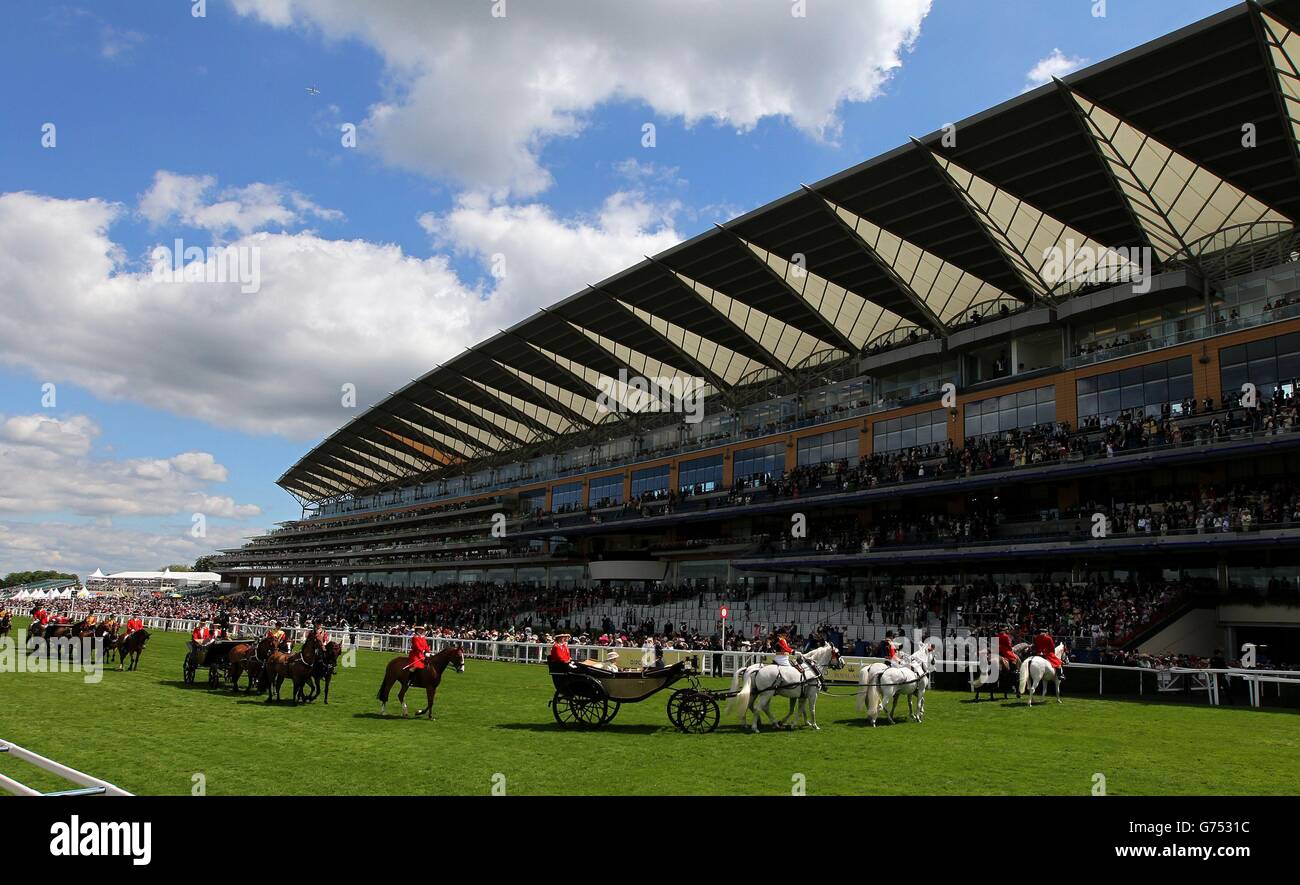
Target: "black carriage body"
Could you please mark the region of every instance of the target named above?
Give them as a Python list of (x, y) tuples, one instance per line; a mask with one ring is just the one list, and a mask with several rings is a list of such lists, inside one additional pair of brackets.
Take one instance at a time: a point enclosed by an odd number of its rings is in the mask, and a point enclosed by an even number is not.
[(188, 651), (183, 666), (185, 684), (192, 684), (195, 680), (195, 675), (199, 667), (207, 667), (209, 671), (209, 684), (215, 687), (228, 672), (230, 652), (236, 647), (242, 645), (256, 645), (257, 639), (221, 639)]
[(697, 675), (686, 660), (667, 667), (642, 670), (614, 671), (581, 663), (568, 664), (553, 662), (549, 665), (555, 692), (551, 704), (555, 719), (560, 725), (593, 728), (604, 726), (614, 719), (623, 704), (640, 702), (684, 679), (690, 679), (691, 687), (676, 690), (669, 698), (667, 709), (669, 721), (681, 731), (700, 733), (714, 730), (719, 720), (719, 708), (714, 694), (698, 687)]

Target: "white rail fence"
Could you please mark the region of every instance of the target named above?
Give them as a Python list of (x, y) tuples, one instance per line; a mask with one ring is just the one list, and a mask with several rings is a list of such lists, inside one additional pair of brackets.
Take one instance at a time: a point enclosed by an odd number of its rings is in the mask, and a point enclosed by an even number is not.
[(79, 788), (48, 793), (43, 793), (11, 777), (0, 773), (0, 789), (12, 794), (22, 796), (73, 796), (94, 795), (127, 796), (133, 795), (115, 785), (61, 764), (15, 744), (0, 741), (0, 755), (18, 759), (75, 784)]
[[(1262, 708), (1267, 684), (1273, 684), (1280, 699), (1284, 685), (1300, 686), (1300, 671), (1231, 668), (1223, 669), (1175, 668), (1160, 669), (1074, 662), (1065, 665), (1073, 673), (1096, 672), (1098, 696), (1104, 696), (1106, 671), (1136, 675), (1139, 696), (1147, 694), (1148, 688), (1155, 689), (1155, 696), (1177, 692), (1196, 693), (1204, 692), (1210, 705), (1220, 705), (1224, 690), (1233, 679), (1240, 679), (1247, 686), (1250, 706)], [(485, 660), (522, 663), (545, 663), (550, 646), (542, 642), (509, 642), (485, 640), (455, 640), (432, 637), (430, 643), (435, 650), (454, 644), (462, 645), (468, 657)], [(770, 655), (758, 652), (664, 649), (663, 660), (666, 665), (690, 658), (702, 675), (726, 677), (751, 664), (768, 661)], [(350, 647), (399, 654), (409, 651), (410, 635), (349, 631), (332, 636)], [(622, 667), (651, 666), (654, 654), (640, 647), (570, 646), (575, 658), (585, 657), (603, 661), (616, 650)], [(200, 621), (165, 618), (144, 618), (146, 628), (190, 633)], [(844, 656), (845, 670), (833, 676), (836, 681), (856, 681), (858, 668), (884, 659)], [(231, 622), (231, 635), (263, 636), (271, 625)], [(938, 672), (967, 673), (975, 665), (970, 661), (936, 661)], [(310, 630), (304, 627), (282, 627), (295, 643), (301, 642)]]

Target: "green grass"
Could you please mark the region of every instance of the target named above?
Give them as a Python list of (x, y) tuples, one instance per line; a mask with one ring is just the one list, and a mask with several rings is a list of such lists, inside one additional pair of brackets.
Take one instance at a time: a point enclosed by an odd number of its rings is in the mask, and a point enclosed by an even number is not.
[[(1118, 701), (1074, 696), (1031, 709), (1009, 702), (971, 704), (965, 694), (934, 691), (927, 696), (927, 722), (869, 728), (848, 699), (824, 696), (819, 703), (820, 731), (744, 733), (729, 719), (712, 735), (680, 735), (666, 721), (667, 692), (622, 709), (615, 721), (599, 732), (564, 731), (551, 719), (549, 675), (541, 666), (469, 661), (466, 674), (446, 673), (432, 722), (397, 718), (379, 719), (375, 695), (387, 655), (365, 652), (335, 680), (330, 705), (265, 704), (263, 698), (180, 684), (185, 636), (155, 633), (136, 673), (106, 672), (101, 684), (84, 684), (81, 674), (0, 674), (0, 736), (141, 794), (189, 794), (194, 773), (205, 774), (207, 794), (488, 794), (495, 774), (503, 773), (508, 794), (789, 794), (794, 774), (805, 775), (807, 794), (1089, 794), (1095, 772), (1104, 773), (1109, 794), (1294, 794), (1300, 781), (1299, 720), (1289, 713)], [(0, 771), (46, 791), (68, 784), (0, 754)], [(423, 691), (408, 694), (412, 714), (423, 703)]]

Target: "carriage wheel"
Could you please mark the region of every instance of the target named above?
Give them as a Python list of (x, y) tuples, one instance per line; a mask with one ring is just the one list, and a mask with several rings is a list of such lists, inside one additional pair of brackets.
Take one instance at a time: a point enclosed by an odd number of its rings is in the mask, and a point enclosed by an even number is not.
[(678, 729), (685, 733), (703, 734), (713, 732), (720, 722), (720, 709), (716, 700), (710, 694), (692, 689), (679, 689), (670, 696), (668, 707), (669, 718)]
[(556, 691), (551, 703), (554, 717), (561, 726), (573, 726), (581, 728), (593, 728), (598, 727), (607, 721), (609, 701), (604, 697), (585, 692), (576, 692), (566, 695)]
[(194, 656), (193, 652), (188, 652), (183, 663), (183, 680), (186, 685), (193, 684), (195, 680), (196, 667), (194, 663)]
[(608, 703), (608, 709), (600, 724), (603, 725), (607, 724), (613, 720), (621, 708), (621, 702), (610, 700)]

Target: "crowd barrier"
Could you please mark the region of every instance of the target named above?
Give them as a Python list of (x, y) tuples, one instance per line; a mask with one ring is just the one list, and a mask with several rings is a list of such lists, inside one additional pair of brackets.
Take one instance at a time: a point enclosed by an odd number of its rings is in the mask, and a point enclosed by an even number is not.
[(85, 796), (94, 795), (127, 796), (131, 794), (117, 786), (61, 764), (12, 743), (0, 741), (0, 753), (32, 765), (77, 785), (76, 789), (66, 790), (49, 793), (43, 793), (8, 776), (0, 773), (0, 790), (19, 796)]
[[(1066, 665), (1072, 679), (1067, 681), (1075, 694), (1080, 683), (1092, 684), (1088, 674), (1096, 673), (1096, 695), (1117, 694), (1159, 697), (1180, 694), (1191, 697), (1204, 693), (1209, 704), (1218, 705), (1231, 698), (1235, 680), (1245, 687), (1250, 707), (1263, 707), (1266, 694), (1274, 694), (1285, 706), (1300, 703), (1300, 671), (1232, 668), (1156, 668), (1073, 662)], [(550, 645), (543, 642), (460, 640), (431, 637), (430, 644), (435, 651), (454, 643), (463, 647), (468, 658), (494, 661), (544, 664)], [(768, 653), (731, 651), (663, 649), (663, 663), (669, 665), (688, 658), (704, 676), (730, 677), (739, 669), (771, 660)], [(331, 636), (348, 647), (404, 655), (410, 648), (410, 635), (334, 629)], [(573, 658), (606, 661), (610, 652), (618, 652), (620, 668), (652, 666), (655, 653), (640, 646), (621, 647), (570, 645)], [(942, 689), (969, 690), (970, 661), (938, 660), (933, 683)], [(884, 659), (872, 657), (843, 656), (845, 668), (827, 675), (832, 681), (856, 684), (859, 668)], [(146, 628), (189, 633), (201, 622), (190, 619), (144, 618)], [(232, 635), (262, 636), (271, 628), (267, 624), (231, 622)], [(308, 627), (282, 627), (296, 644), (306, 638)], [(1266, 692), (1270, 684), (1276, 692)]]

